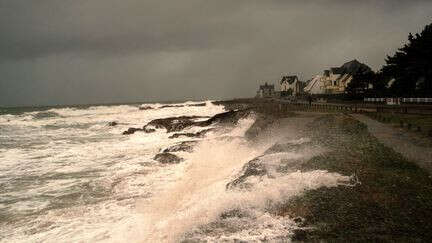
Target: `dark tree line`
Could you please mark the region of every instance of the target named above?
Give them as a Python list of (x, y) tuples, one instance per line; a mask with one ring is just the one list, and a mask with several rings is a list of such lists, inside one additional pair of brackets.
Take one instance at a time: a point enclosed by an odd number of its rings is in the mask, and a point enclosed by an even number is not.
[(353, 79), (349, 84), (347, 88), (347, 94), (351, 96), (363, 96), (367, 95), (380, 96), (414, 97), (432, 97), (432, 23), (424, 28), (422, 32), (414, 35), (410, 33), (408, 37), (408, 43), (401, 48), (392, 56), (387, 56), (386, 63), (381, 70), (376, 73), (369, 70), (359, 70), (353, 75)]

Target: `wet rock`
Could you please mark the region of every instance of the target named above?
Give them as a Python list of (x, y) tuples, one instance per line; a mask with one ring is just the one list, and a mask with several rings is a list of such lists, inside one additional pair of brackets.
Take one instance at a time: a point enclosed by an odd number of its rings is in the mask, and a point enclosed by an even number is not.
[(159, 109), (168, 108), (175, 108), (184, 107), (184, 105), (164, 105), (158, 108), (161, 108)]
[(147, 110), (154, 109), (150, 106), (141, 106), (140, 105), (139, 110)]
[(293, 219), (294, 222), (298, 224), (303, 222), (303, 219), (301, 217), (297, 217)]
[(156, 129), (147, 127), (143, 127), (143, 131), (146, 133), (152, 133), (156, 131)]
[(168, 118), (156, 119), (148, 123), (145, 127), (145, 128), (151, 126), (152, 126), (158, 129), (163, 128), (164, 128), (169, 132), (181, 131), (185, 128), (192, 126), (198, 122), (193, 121), (195, 120), (193, 119), (205, 118), (207, 117), (197, 116), (182, 116), (180, 117), (172, 117)]
[(227, 124), (237, 124), (240, 119), (245, 118), (252, 113), (250, 109), (245, 109), (247, 110), (240, 110), (236, 111), (232, 110), (227, 112), (221, 113), (218, 114), (214, 116), (206, 121), (202, 122), (202, 123), (210, 125), (211, 124), (218, 123)]
[(122, 134), (125, 135), (129, 135), (133, 134), (138, 131), (143, 131), (143, 129), (139, 128), (129, 128), (128, 130), (123, 132)]
[(291, 239), (293, 240), (291, 241), (306, 241), (307, 239), (307, 232), (305, 230), (299, 229), (295, 229), (294, 232), (294, 234)]
[(197, 138), (201, 138), (207, 133), (213, 130), (214, 129), (206, 129), (199, 132), (195, 133), (176, 133), (170, 136), (169, 138), (177, 138), (183, 136)]
[(263, 176), (267, 174), (268, 172), (265, 166), (261, 162), (259, 158), (255, 159), (250, 161), (244, 165), (239, 177), (228, 183), (226, 186), (227, 189), (231, 189), (235, 188), (246, 189), (251, 187), (249, 186), (252, 186), (245, 182), (249, 176)]
[(113, 122), (109, 122), (108, 125), (109, 126), (116, 126), (119, 124), (115, 121), (111, 121)]
[(179, 163), (184, 160), (183, 159), (174, 154), (165, 152), (161, 153), (160, 153), (155, 156), (154, 159), (155, 160), (161, 163), (166, 164), (174, 164)]
[(206, 106), (206, 103), (200, 103), (196, 104), (192, 104), (186, 106), (192, 107), (195, 107)]
[(185, 141), (170, 147), (162, 151), (165, 153), (176, 152), (181, 152), (179, 151), (186, 152), (191, 152), (193, 151), (193, 147), (199, 142), (197, 141)]
[(233, 209), (222, 213), (220, 216), (221, 219), (234, 218), (243, 218), (251, 215), (248, 214), (248, 213), (239, 209)]

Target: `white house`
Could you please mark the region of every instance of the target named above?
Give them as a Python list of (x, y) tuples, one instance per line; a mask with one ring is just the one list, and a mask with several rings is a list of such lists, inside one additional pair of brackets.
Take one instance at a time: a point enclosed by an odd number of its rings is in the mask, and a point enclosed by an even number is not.
[(318, 75), (308, 82), (308, 83), (304, 89), (304, 92), (311, 94), (324, 94), (325, 92), (325, 88), (323, 76), (319, 75)]
[(280, 82), (281, 91), (281, 95), (282, 97), (287, 96), (295, 96), (301, 93), (302, 92), (303, 84), (304, 83), (300, 82), (297, 76), (283, 76)]
[(352, 80), (355, 73), (359, 71), (372, 71), (367, 65), (361, 63), (356, 60), (354, 60), (344, 64), (340, 67), (334, 67), (324, 71), (323, 75), (318, 75), (313, 79), (308, 84), (305, 88), (305, 92), (312, 94), (339, 94), (344, 93), (349, 84)]

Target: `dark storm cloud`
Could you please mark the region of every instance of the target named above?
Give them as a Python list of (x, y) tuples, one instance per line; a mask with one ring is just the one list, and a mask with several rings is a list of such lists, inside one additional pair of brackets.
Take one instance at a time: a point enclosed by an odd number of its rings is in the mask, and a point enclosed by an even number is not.
[(420, 31), (423, 26), (431, 21), (432, 2), (424, 0), (345, 1), (339, 0), (294, 1), (282, 0), (224, 0), (212, 1), (190, 0), (182, 1), (108, 0), (12, 0), (0, 0), (0, 105), (108, 102), (118, 102), (138, 100), (165, 100), (187, 98), (224, 98), (238, 96), (251, 96), (260, 80), (276, 81), (282, 73), (296, 73), (307, 79), (329, 66), (338, 65), (355, 57), (377, 69), (382, 64), (386, 54), (390, 54), (403, 43), (408, 33)]

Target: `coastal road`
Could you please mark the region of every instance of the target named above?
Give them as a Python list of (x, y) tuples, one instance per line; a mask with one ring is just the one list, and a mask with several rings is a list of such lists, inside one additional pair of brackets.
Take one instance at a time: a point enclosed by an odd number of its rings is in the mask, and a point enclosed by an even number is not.
[(380, 141), (380, 142), (396, 151), (401, 154), (406, 158), (417, 163), (421, 167), (425, 169), (432, 175), (432, 148), (430, 147), (416, 145), (414, 142), (415, 141), (415, 137), (408, 135), (403, 134), (404, 132), (389, 125), (381, 123), (368, 117), (364, 115), (358, 114), (352, 114), (352, 116), (361, 122), (367, 125), (368, 131)]

